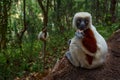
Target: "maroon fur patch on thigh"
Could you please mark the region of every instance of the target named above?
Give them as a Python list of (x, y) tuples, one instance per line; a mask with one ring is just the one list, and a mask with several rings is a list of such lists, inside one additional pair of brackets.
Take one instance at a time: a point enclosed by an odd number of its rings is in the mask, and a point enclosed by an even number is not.
[(91, 65), (93, 60), (93, 57), (87, 54), (86, 53), (86, 58), (89, 64)]

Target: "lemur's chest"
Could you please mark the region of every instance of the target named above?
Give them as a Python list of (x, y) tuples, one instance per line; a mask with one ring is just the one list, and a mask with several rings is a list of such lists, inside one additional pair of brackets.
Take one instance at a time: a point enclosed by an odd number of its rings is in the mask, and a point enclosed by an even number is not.
[[(84, 31), (85, 34), (83, 40), (82, 38), (82, 43), (85, 49), (89, 51), (91, 53), (95, 54), (95, 53), (97, 50), (97, 43), (93, 33), (91, 29), (86, 29), (88, 30)], [(92, 64), (93, 58), (93, 57), (87, 54), (86, 53), (86, 58), (89, 64)]]

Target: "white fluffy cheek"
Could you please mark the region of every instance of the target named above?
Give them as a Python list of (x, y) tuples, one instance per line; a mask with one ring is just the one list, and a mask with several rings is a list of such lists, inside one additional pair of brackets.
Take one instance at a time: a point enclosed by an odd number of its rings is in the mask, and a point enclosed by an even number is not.
[(75, 17), (73, 18), (72, 27), (75, 29), (77, 29), (76, 22), (76, 18)]

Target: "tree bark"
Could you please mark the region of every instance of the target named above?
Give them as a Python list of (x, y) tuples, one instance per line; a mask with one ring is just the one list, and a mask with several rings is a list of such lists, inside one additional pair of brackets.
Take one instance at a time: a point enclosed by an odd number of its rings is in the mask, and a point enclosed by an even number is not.
[[(42, 0), (38, 0), (38, 2), (43, 14), (43, 26), (42, 30), (45, 34), (45, 38), (47, 35), (47, 30), (48, 18), (49, 4), (49, 0), (47, 0), (46, 4), (48, 5), (45, 6), (43, 5)], [(46, 52), (46, 41), (43, 41), (43, 55), (44, 53), (43, 60), (43, 67), (45, 70), (45, 66), (46, 60), (45, 62)]]
[(116, 20), (115, 12), (116, 10), (116, 6), (117, 0), (111, 0), (110, 11), (111, 17), (111, 21), (113, 24)]
[(1, 20), (0, 21), (0, 52), (1, 50), (6, 48), (6, 44), (7, 38), (6, 37), (7, 33), (8, 19), (8, 11), (10, 10), (11, 4), (11, 0), (2, 0), (3, 3), (0, 3), (0, 9), (1, 7), (0, 12), (1, 13), (0, 16)]
[(49, 4), (49, 0), (47, 0), (47, 5), (45, 6), (43, 6), (42, 0), (38, 0), (38, 2), (43, 14), (43, 26), (46, 27), (47, 27), (48, 20), (48, 16)]

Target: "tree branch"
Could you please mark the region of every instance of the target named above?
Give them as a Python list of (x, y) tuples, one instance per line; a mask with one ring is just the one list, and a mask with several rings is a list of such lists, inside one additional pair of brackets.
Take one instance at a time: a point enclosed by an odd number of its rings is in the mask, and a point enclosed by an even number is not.
[(44, 15), (46, 12), (45, 7), (43, 5), (42, 0), (37, 0), (43, 12)]

